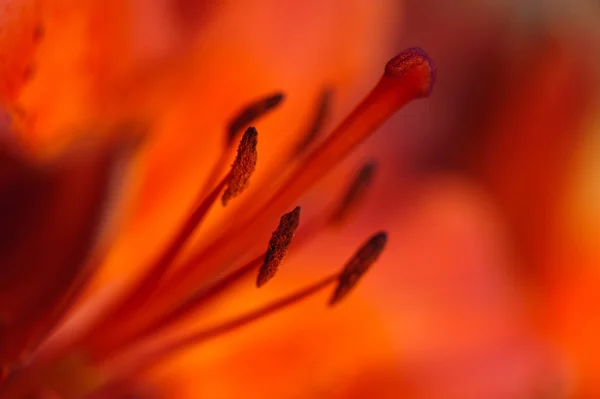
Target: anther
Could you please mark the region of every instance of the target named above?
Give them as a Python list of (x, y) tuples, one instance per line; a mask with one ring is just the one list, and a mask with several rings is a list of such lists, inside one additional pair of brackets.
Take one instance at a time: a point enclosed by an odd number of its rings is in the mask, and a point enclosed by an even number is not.
[(263, 116), (280, 104), (284, 98), (284, 93), (278, 92), (259, 99), (243, 108), (230, 122), (228, 126), (226, 140), (226, 145), (231, 146), (235, 141), (240, 131), (241, 131), (257, 119)]
[(39, 43), (43, 38), (45, 34), (45, 30), (44, 26), (40, 23), (39, 23), (35, 26), (32, 37), (34, 43)]
[(275, 275), (279, 265), (284, 258), (292, 241), (295, 232), (298, 228), (301, 208), (298, 205), (294, 210), (283, 215), (280, 220), (279, 225), (273, 233), (269, 243), (267, 251), (265, 255), (264, 262), (259, 271), (256, 283), (257, 287), (261, 287)]
[(323, 132), (323, 128), (327, 120), (330, 113), (332, 96), (333, 93), (331, 89), (326, 88), (322, 92), (314, 112), (314, 115), (305, 133), (292, 151), (292, 156), (299, 156), (305, 153), (310, 146), (317, 141), (319, 137)]
[(338, 278), (338, 284), (328, 304), (332, 306), (341, 301), (356, 284), (361, 277), (379, 257), (385, 246), (387, 241), (387, 233), (383, 232), (379, 232), (371, 237), (354, 255), (346, 265)]
[(376, 172), (377, 165), (374, 160), (363, 165), (354, 178), (331, 215), (330, 223), (341, 224), (348, 219), (348, 218), (364, 199), (371, 185)]
[(237, 155), (231, 169), (231, 172), (227, 187), (222, 196), (222, 202), (224, 206), (233, 198), (242, 193), (248, 185), (249, 180), (256, 166), (257, 158), (257, 145), (258, 133), (254, 127), (249, 127), (244, 134), (240, 142)]

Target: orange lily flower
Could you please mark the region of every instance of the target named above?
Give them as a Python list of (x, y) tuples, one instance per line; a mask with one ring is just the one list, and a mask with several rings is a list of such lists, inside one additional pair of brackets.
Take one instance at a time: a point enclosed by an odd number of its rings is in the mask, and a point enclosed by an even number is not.
[[(343, 199), (324, 210), (319, 201), (306, 199), (309, 223), (298, 220), (301, 211), (293, 203), (388, 118), (410, 101), (428, 96), (436, 76), (432, 62), (421, 49), (407, 49), (385, 64), (389, 29), (397, 20), (393, 2), (381, 1), (381, 7), (365, 7), (359, 2), (283, 4), (275, 2), (243, 7), (233, 2), (146, 1), (14, 1), (3, 11), (10, 28), (2, 54), (16, 61), (6, 65), (6, 88), (2, 88), (2, 102), (9, 117), (2, 136), (3, 192), (6, 244), (3, 260), (1, 380), (1, 398), (117, 398), (131, 395), (177, 397), (235, 397), (244, 389), (244, 396), (345, 395), (348, 383), (366, 365), (376, 367), (387, 358), (390, 342), (373, 309), (358, 299), (345, 308), (338, 305), (384, 249), (388, 235), (376, 230), (353, 243), (360, 249), (339, 248), (320, 260), (318, 269), (291, 271), (280, 285), (270, 282), (287, 252), (294, 252), (329, 225), (344, 223), (363, 196), (372, 172), (365, 168)], [(233, 389), (204, 372), (201, 391), (170, 381), (175, 366), (200, 359), (208, 364), (224, 345), (216, 343), (230, 333), (284, 308), (287, 312), (274, 323), (253, 326), (253, 333), (267, 340), (258, 359), (252, 350), (252, 366), (243, 364), (248, 373)], [(343, 110), (360, 103), (325, 139), (319, 135), (331, 113), (331, 92)], [(336, 315), (308, 298), (330, 288), (329, 303), (341, 309)], [(375, 88), (360, 102), (357, 93), (367, 90), (359, 76), (370, 76)], [(245, 293), (242, 285), (257, 278), (259, 293)], [(331, 262), (347, 263), (340, 272), (323, 272)], [(300, 300), (307, 303), (297, 314), (289, 307)], [(264, 367), (282, 376), (257, 376)], [(225, 169), (238, 146), (237, 155), (229, 173)], [(386, 66), (378, 84), (374, 71)], [(306, 329), (289, 328), (290, 319)], [(219, 196), (227, 210), (217, 211)], [(116, 215), (127, 215), (117, 224)]]
[[(369, 126), (386, 101), (363, 107), (324, 140), (321, 135), (337, 125), (376, 80), (391, 53), (403, 9), (392, 0), (367, 7), (361, 1), (287, 3), (266, 1), (251, 5), (228, 1), (17, 1), (4, 10), (0, 53), (5, 59), (0, 97), (8, 120), (3, 126), (0, 185), (6, 249), (0, 256), (3, 266), (1, 319), (3, 380), (0, 397), (66, 398), (123, 396), (194, 398), (278, 397), (479, 398), (597, 397), (598, 348), (593, 313), (597, 305), (598, 223), (594, 199), (597, 126), (592, 121), (597, 94), (595, 20), (587, 27), (581, 15), (595, 15), (585, 2), (572, 1), (566, 17), (556, 1), (526, 10), (496, 2), (457, 6), (454, 14), (442, 0), (405, 1), (408, 27), (404, 41), (422, 44), (434, 55), (441, 72), (435, 98), (415, 104), (394, 129), (376, 135), (353, 162), (364, 162), (364, 154), (378, 153), (378, 163), (366, 162), (343, 196), (339, 180), (353, 174), (340, 168), (325, 176), (344, 143), (334, 139)], [(390, 235), (376, 270), (333, 311), (323, 304), (341, 296), (385, 244), (382, 228)], [(250, 179), (247, 190), (237, 198), (225, 198), (226, 209), (217, 204), (222, 191), (237, 194)], [(226, 173), (241, 139), (238, 168)], [(524, 15), (536, 15), (534, 27), (519, 25)], [(418, 75), (416, 81), (428, 88), (430, 75)], [(347, 261), (348, 270), (322, 277)], [(349, 223), (359, 205), (362, 214)], [(256, 172), (248, 176), (257, 155)], [(329, 286), (329, 298), (318, 293)]]

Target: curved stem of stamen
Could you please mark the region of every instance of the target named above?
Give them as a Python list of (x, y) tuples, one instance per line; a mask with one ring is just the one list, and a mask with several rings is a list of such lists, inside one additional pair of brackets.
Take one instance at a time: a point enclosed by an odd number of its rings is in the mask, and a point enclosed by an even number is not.
[[(221, 181), (194, 209), (170, 244), (149, 268), (141, 279), (131, 289), (116, 306), (112, 307), (102, 320), (102, 324), (109, 323), (117, 323), (130, 317), (143, 306), (152, 295), (171, 266), (176, 257), (192, 235), (204, 219), (212, 205), (216, 202), (220, 194), (229, 180), (229, 173)], [(103, 340), (106, 336), (106, 332), (101, 332), (102, 328), (92, 332), (84, 339), (94, 339)]]
[[(109, 347), (95, 348), (93, 356), (100, 361), (109, 359), (117, 350), (161, 332), (165, 329), (193, 314), (210, 304), (212, 299), (216, 298), (224, 292), (231, 289), (236, 284), (254, 275), (265, 259), (265, 251), (249, 261), (244, 265), (225, 275), (206, 288), (198, 291), (180, 304), (137, 332), (118, 341), (112, 342)], [(320, 217), (313, 219), (299, 229), (290, 248), (290, 255), (302, 247), (314, 237), (326, 225), (322, 222), (327, 218)]]
[(225, 168), (227, 164), (229, 159), (233, 152), (233, 147), (225, 147), (221, 153), (216, 163), (212, 167), (210, 173), (207, 178), (205, 182), (201, 191), (202, 195), (205, 196), (209, 195), (211, 188), (217, 183), (219, 176)]
[(235, 284), (248, 277), (254, 275), (264, 260), (265, 254), (264, 252), (239, 268), (226, 275), (205, 289), (197, 292), (179, 305), (140, 330), (132, 336), (126, 337), (120, 341), (111, 343), (110, 347), (96, 348), (94, 355), (95, 359), (100, 361), (111, 357), (116, 350), (160, 332), (207, 305), (211, 299), (228, 290)]
[(336, 273), (280, 299), (254, 310), (228, 320), (215, 326), (172, 339), (159, 346), (153, 346), (152, 349), (143, 354), (137, 352), (127, 354), (105, 365), (107, 370), (117, 371), (117, 374), (121, 376), (125, 375), (129, 377), (140, 373), (158, 362), (184, 348), (200, 344), (234, 331), (297, 303), (316, 294), (335, 283), (339, 280), (340, 274)]
[(208, 329), (199, 331), (178, 339), (159, 349), (154, 355), (159, 357), (166, 356), (174, 352), (187, 346), (198, 344), (236, 330), (258, 320), (270, 315), (291, 305), (301, 301), (315, 294), (339, 280), (339, 273), (335, 274), (327, 277), (318, 282), (265, 306)]

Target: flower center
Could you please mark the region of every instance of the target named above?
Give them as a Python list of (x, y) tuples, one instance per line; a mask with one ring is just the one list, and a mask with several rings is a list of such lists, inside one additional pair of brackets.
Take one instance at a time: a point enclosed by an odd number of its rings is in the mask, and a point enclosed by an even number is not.
[[(326, 226), (344, 222), (359, 204), (368, 188), (375, 172), (375, 166), (372, 162), (365, 165), (333, 208), (308, 223), (301, 223), (299, 206), (282, 216), (265, 252), (254, 256), (247, 262), (236, 265), (215, 281), (208, 278), (223, 268), (224, 261), (233, 254), (243, 254), (250, 246), (253, 231), (264, 231), (274, 217), (283, 213), (294, 201), (370, 135), (386, 120), (410, 101), (429, 95), (435, 78), (435, 69), (427, 55), (421, 49), (408, 49), (389, 61), (381, 79), (357, 107), (324, 140), (319, 140), (331, 99), (331, 91), (325, 90), (317, 106), (312, 124), (290, 154), (291, 162), (283, 165), (280, 176), (275, 176), (260, 192), (264, 198), (255, 209), (234, 210), (231, 225), (223, 229), (206, 245), (179, 261), (181, 253), (219, 198), (224, 206), (241, 194), (249, 183), (256, 165), (258, 132), (248, 125), (269, 112), (273, 112), (283, 99), (282, 93), (272, 94), (248, 105), (233, 118), (228, 126), (223, 153), (213, 167), (205, 184), (199, 191), (196, 205), (167, 246), (147, 268), (141, 277), (112, 304), (102, 311), (83, 334), (59, 347), (48, 346), (32, 357), (30, 370), (35, 373), (64, 359), (71, 353), (84, 353), (91, 363), (97, 365), (111, 375), (110, 381), (93, 389), (107, 390), (109, 398), (123, 381), (174, 352), (235, 330), (300, 301), (335, 284), (329, 304), (334, 305), (343, 299), (382, 252), (387, 241), (387, 234), (383, 232), (373, 235), (350, 259), (342, 271), (327, 276), (317, 282), (257, 309), (201, 330), (161, 338), (163, 332), (208, 306), (222, 293), (232, 290), (237, 283), (255, 274), (257, 287), (262, 286), (272, 279), (287, 253), (295, 251)], [(0, 385), (0, 397), (13, 398), (20, 389), (26, 389), (28, 368), (8, 377), (8, 387)], [(230, 171), (219, 179), (230, 156), (234, 143), (239, 140), (238, 152)]]

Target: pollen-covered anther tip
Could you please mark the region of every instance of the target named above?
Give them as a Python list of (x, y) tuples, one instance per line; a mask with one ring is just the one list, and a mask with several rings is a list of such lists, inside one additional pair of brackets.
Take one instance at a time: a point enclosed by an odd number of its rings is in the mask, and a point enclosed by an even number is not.
[(273, 233), (266, 252), (264, 261), (259, 271), (256, 283), (257, 287), (260, 287), (270, 280), (275, 274), (279, 266), (286, 254), (299, 224), (301, 207), (297, 206), (294, 210), (283, 215), (280, 219), (279, 225)]
[(430, 95), (436, 78), (436, 68), (433, 61), (423, 49), (417, 47), (406, 49), (387, 62), (385, 69), (385, 76), (393, 78), (401, 78), (410, 77), (412, 83), (416, 85), (418, 97), (426, 97)]
[(375, 234), (359, 249), (345, 266), (338, 278), (338, 284), (329, 302), (330, 307), (341, 301), (357, 283), (362, 276), (378, 258), (382, 252), (387, 242), (387, 233), (380, 232)]
[(233, 198), (241, 194), (248, 186), (249, 180), (255, 169), (257, 160), (257, 145), (258, 135), (257, 130), (253, 127), (249, 127), (245, 132), (238, 147), (238, 152), (231, 169), (230, 176), (227, 186), (222, 196), (222, 202), (224, 206)]

